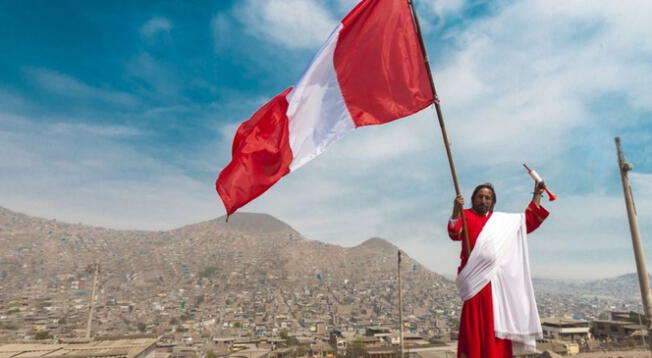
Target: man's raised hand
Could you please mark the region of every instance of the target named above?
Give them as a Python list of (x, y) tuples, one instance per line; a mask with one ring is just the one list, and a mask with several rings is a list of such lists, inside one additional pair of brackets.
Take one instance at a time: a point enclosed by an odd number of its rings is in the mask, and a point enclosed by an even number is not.
[(463, 196), (460, 194), (455, 197), (453, 204), (453, 212), (451, 216), (452, 219), (457, 219), (460, 215), (464, 207), (464, 200)]

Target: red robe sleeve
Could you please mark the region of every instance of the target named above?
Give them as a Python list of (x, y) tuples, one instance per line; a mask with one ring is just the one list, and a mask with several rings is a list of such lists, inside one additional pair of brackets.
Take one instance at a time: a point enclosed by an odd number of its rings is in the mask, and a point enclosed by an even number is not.
[(449, 220), (448, 225), (448, 233), (450, 238), (455, 241), (458, 241), (462, 239), (462, 223), (461, 216), (460, 218), (459, 216), (454, 225), (451, 224), (451, 220)]
[(526, 221), (527, 233), (530, 233), (536, 230), (541, 224), (549, 215), (549, 212), (540, 204), (538, 208), (533, 202), (531, 202), (526, 209), (525, 214)]

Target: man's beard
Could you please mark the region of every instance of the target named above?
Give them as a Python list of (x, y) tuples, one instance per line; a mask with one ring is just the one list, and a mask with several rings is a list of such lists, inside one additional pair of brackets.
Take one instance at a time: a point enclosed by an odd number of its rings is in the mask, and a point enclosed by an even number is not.
[(474, 206), (473, 209), (477, 214), (484, 215), (488, 212), (490, 211), (491, 207), (483, 205), (476, 205), (478, 206)]

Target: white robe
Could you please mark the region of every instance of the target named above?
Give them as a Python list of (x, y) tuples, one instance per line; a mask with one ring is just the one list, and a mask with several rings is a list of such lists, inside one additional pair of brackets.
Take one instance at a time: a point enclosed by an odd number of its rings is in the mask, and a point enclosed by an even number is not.
[(491, 281), (492, 287), (492, 296), (495, 337), (512, 340), (513, 351), (522, 350), (536, 351), (536, 338), (542, 338), (542, 330), (536, 305), (530, 274), (527, 244), (527, 232), (524, 214), (513, 214), (494, 212), (483, 228), (477, 239), (473, 250), (465, 266), (459, 274), (456, 280), (460, 296), (464, 302), (473, 297)]

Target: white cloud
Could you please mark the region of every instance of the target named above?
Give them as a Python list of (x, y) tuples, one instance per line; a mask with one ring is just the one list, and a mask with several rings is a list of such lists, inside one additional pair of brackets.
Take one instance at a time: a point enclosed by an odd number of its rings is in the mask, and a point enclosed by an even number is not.
[(0, 88), (0, 107), (5, 111), (15, 111), (21, 109), (27, 108), (27, 103), (19, 96), (13, 93), (9, 90), (3, 89), (5, 88)]
[(347, 13), (355, 7), (362, 0), (337, 0), (338, 7), (341, 12), (346, 13)]
[(219, 13), (213, 17), (211, 23), (211, 27), (213, 32), (214, 44), (216, 52), (220, 53), (226, 50), (230, 46), (232, 45), (232, 41), (233, 21), (229, 17), (229, 16), (223, 13)]
[(159, 95), (170, 96), (177, 96), (180, 90), (180, 82), (177, 77), (177, 73), (173, 67), (161, 62), (148, 53), (144, 52), (133, 57), (128, 63), (127, 67), (132, 75), (145, 82), (151, 91)]
[(459, 22), (459, 20), (462, 16), (467, 4), (467, 0), (424, 0), (414, 2), (413, 5), (420, 24), (421, 29), (424, 34), (436, 33), (437, 31), (441, 31), (447, 23), (453, 22)]
[(365, 167), (374, 166), (380, 164), (385, 164), (394, 160), (420, 154), (423, 150), (432, 146), (433, 139), (437, 139), (434, 110), (429, 108), (411, 118), (403, 119), (379, 126), (363, 127), (347, 135), (347, 139), (340, 142), (334, 150), (339, 160), (346, 162), (356, 162)]
[[(509, 161), (516, 151), (526, 158), (543, 157), (550, 160), (569, 146), (568, 142), (577, 139), (567, 137), (574, 129), (599, 125), (591, 112), (590, 102), (601, 96), (608, 96), (614, 93), (625, 97), (634, 108), (648, 108), (652, 103), (648, 97), (650, 84), (642, 82), (640, 74), (650, 72), (652, 68), (636, 39), (646, 25), (633, 26), (624, 20), (625, 16), (620, 6), (590, 3), (574, 7), (564, 2), (533, 1), (513, 3), (495, 16), (472, 25), (456, 37), (460, 51), (449, 62), (434, 70), (436, 80), (453, 136), (463, 147), (461, 152), (472, 153), (482, 151), (491, 162)], [(632, 3), (628, 15), (636, 14), (642, 10)], [(647, 37), (639, 41), (647, 48)]]
[(0, 119), (3, 124), (0, 128), (0, 165), (3, 169), (0, 173), (0, 206), (33, 215), (86, 224), (127, 229), (171, 229), (200, 220), (213, 218), (223, 214), (215, 195), (213, 185), (209, 182), (204, 183), (190, 177), (177, 168), (147, 155), (126, 145), (117, 139), (143, 134), (139, 131), (126, 127), (111, 126), (107, 127), (53, 123), (34, 123), (27, 118), (3, 115)]
[(141, 130), (131, 127), (116, 125), (93, 125), (83, 123), (79, 124), (59, 123), (55, 123), (49, 126), (49, 131), (55, 134), (69, 135), (72, 131), (80, 134), (84, 133), (97, 136), (121, 138), (140, 136), (144, 134)]
[(126, 106), (135, 106), (139, 101), (133, 95), (123, 92), (100, 88), (91, 86), (79, 80), (67, 75), (46, 69), (31, 68), (26, 70), (27, 74), (45, 90), (57, 95), (65, 97), (87, 100), (98, 100), (110, 104)]
[(236, 17), (242, 20), (248, 32), (256, 36), (292, 49), (317, 48), (326, 40), (331, 31), (335, 28), (337, 21), (331, 17), (329, 12), (325, 9), (316, 0), (274, 0), (264, 1), (248, 0), (236, 9)]
[(431, 9), (433, 13), (440, 17), (445, 17), (447, 16), (459, 14), (462, 10), (465, 4), (465, 0), (430, 0), (425, 2)]
[[(652, 197), (652, 174), (646, 173), (629, 172), (628, 176), (629, 176), (630, 180), (633, 190), (637, 190), (637, 194), (634, 195), (639, 195), (643, 197)], [(636, 170), (635, 166), (633, 170)]]
[(153, 17), (144, 24), (140, 28), (141, 35), (147, 39), (151, 39), (161, 33), (169, 33), (172, 28), (172, 24), (168, 18), (162, 17)]

